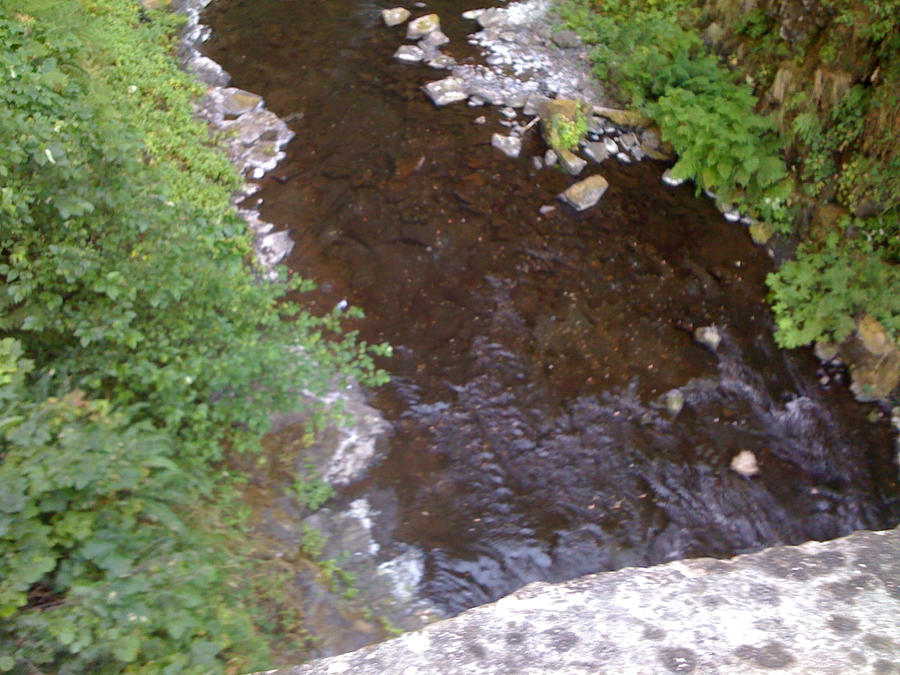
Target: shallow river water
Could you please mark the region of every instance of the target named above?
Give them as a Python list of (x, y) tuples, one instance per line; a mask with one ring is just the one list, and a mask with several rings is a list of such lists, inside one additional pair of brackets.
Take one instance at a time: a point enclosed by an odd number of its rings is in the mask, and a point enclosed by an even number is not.
[[(444, 75), (427, 67), (402, 64), (391, 57), (403, 35), (382, 25), (379, 5), (344, 0), (221, 0), (205, 16), (214, 33), (206, 52), (233, 75), (232, 85), (260, 93), (297, 134), (284, 161), (263, 182), (261, 212), (266, 220), (289, 227), (296, 244), (289, 266), (321, 284), (309, 301), (325, 310), (344, 298), (368, 312), (358, 326), (364, 339), (394, 344), (395, 357), (384, 364), (394, 380), (372, 399), (393, 425), (388, 457), (354, 493), (394, 490), (400, 507), (394, 537), (426, 552), (422, 593), (448, 613), (490, 601), (534, 579), (560, 580), (591, 572), (702, 555), (727, 556), (775, 544), (836, 537), (859, 528), (884, 528), (900, 522), (900, 503), (888, 424), (867, 421), (874, 409), (853, 403), (836, 373), (822, 372), (809, 352), (779, 352), (771, 337), (771, 318), (764, 301), (768, 256), (689, 187), (667, 188), (660, 183), (661, 163), (601, 165), (611, 187), (598, 206), (580, 215), (554, 200), (574, 180), (555, 169), (535, 170), (530, 157), (546, 149), (535, 131), (526, 136), (521, 159), (509, 159), (490, 145), (491, 132), (503, 130), (497, 108), (472, 108), (460, 103), (438, 110), (425, 98), (420, 85)], [(475, 28), (459, 16), (477, 3), (434, 0), (427, 9), (439, 13), (452, 44), (444, 50), (461, 60), (478, 58), (464, 36)], [(747, 478), (729, 469), (732, 458), (745, 449), (755, 454), (761, 473)], [(724, 340), (715, 353), (693, 341), (695, 327), (718, 325)], [(664, 395), (677, 387), (685, 399), (677, 416), (665, 408)], [(558, 207), (545, 216), (538, 210), (549, 203)]]

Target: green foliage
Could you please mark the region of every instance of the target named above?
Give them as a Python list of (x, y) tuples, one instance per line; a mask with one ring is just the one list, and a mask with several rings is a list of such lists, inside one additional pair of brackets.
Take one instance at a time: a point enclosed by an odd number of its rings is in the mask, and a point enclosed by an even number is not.
[(755, 113), (756, 100), (748, 86), (735, 81), (729, 70), (707, 52), (697, 33), (680, 25), (691, 13), (687, 2), (643, 3), (632, 0), (607, 0), (594, 11), (588, 0), (572, 0), (561, 9), (562, 17), (593, 47), (592, 57), (596, 74), (602, 79), (612, 79), (628, 97), (659, 124), (663, 139), (671, 143), (680, 157), (672, 175), (695, 181), (698, 189), (713, 190), (723, 202), (739, 201), (750, 213), (758, 216), (762, 200), (784, 200), (792, 189), (780, 153), (780, 143), (772, 121)]
[(588, 130), (586, 116), (579, 106), (576, 111), (576, 116), (573, 120), (562, 114), (554, 114), (550, 120), (549, 131), (549, 145), (557, 152), (575, 150), (586, 135)]
[(805, 244), (798, 250), (796, 259), (785, 263), (777, 273), (770, 274), (767, 280), (772, 292), (773, 309), (778, 327), (775, 340), (783, 347), (798, 347), (823, 339), (839, 342), (848, 336), (854, 327), (853, 317), (865, 311), (875, 316), (890, 333), (900, 333), (900, 268), (882, 259), (869, 237), (849, 235), (853, 229), (859, 231), (862, 223), (847, 219), (841, 233), (831, 232), (822, 245)]
[(293, 487), (295, 496), (300, 504), (311, 511), (315, 511), (322, 507), (326, 502), (334, 496), (335, 492), (333, 487), (316, 475), (316, 469), (314, 463), (307, 461), (305, 468), (295, 480)]
[[(26, 337), (33, 355), (55, 372), (54, 383), (104, 393), (117, 403), (148, 402), (147, 414), (181, 436), (194, 454), (216, 456), (219, 440), (230, 436), (235, 443), (250, 443), (267, 429), (269, 413), (297, 403), (297, 390), (325, 391), (335, 370), (380, 382), (364, 344), (357, 345), (352, 334), (337, 342), (326, 338), (340, 334), (341, 312), (318, 318), (281, 299), (286, 290), (302, 287), (300, 281), (260, 285), (245, 263), (250, 247), (244, 224), (226, 206), (232, 183), (190, 191), (187, 185), (204, 184), (203, 175), (180, 171), (189, 161), (167, 156), (170, 145), (182, 146), (181, 154), (189, 157), (186, 140), (179, 135), (147, 146), (137, 124), (129, 125), (107, 105), (93, 103), (100, 79), (68, 75), (81, 65), (71, 37), (51, 43), (52, 34), (16, 21), (0, 25), (6, 49), (0, 56), (0, 104), (13, 113), (0, 118), (1, 172), (6, 178), (5, 222), (0, 241), (0, 272), (7, 283), (0, 293), (1, 331)], [(196, 164), (209, 164), (202, 155), (219, 156), (195, 142)], [(167, 110), (175, 118), (191, 118), (187, 99), (181, 108)]]
[(192, 100), (203, 90), (178, 70), (171, 53), (178, 20), (162, 12), (144, 12), (131, 0), (22, 0), (13, 14), (0, 7), (0, 669), (18, 665), (58, 673), (204, 673), (265, 667), (266, 639), (258, 633), (259, 613), (245, 602), (240, 519), (215, 464), (225, 445), (238, 450), (256, 447), (273, 411), (294, 409), (350, 375), (369, 385), (386, 381), (372, 359), (390, 347), (366, 345), (341, 329), (344, 319), (360, 314), (352, 309), (314, 317), (285, 295), (311, 286), (282, 272), (278, 283), (261, 282), (246, 226), (228, 205), (240, 179), (193, 116)]
[(187, 494), (197, 493), (197, 479), (175, 463), (172, 439), (154, 429), (147, 421), (134, 422), (135, 410), (112, 408), (106, 400), (88, 400), (80, 390), (38, 402), (29, 399), (25, 375), (33, 368), (16, 340), (0, 339), (0, 552), (0, 652), (19, 662), (64, 673), (102, 672), (207, 672), (223, 669), (222, 651), (235, 650), (245, 664), (262, 653), (249, 617), (233, 611), (222, 592), (227, 586), (227, 561), (221, 551), (209, 549), (210, 539), (184, 521), (177, 508)]

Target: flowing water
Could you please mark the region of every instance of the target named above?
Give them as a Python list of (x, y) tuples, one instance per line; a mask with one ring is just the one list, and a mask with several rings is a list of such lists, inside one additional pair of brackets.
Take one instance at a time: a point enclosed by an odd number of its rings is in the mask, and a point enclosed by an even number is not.
[[(491, 132), (503, 130), (497, 108), (433, 107), (419, 88), (442, 73), (391, 59), (403, 35), (382, 25), (379, 5), (341, 0), (221, 0), (206, 16), (215, 33), (206, 51), (233, 75), (233, 85), (260, 93), (297, 133), (284, 162), (262, 182), (262, 217), (289, 227), (297, 244), (288, 264), (322, 286), (308, 301), (323, 310), (344, 299), (368, 311), (358, 327), (366, 340), (393, 343), (396, 356), (385, 364), (394, 379), (373, 400), (394, 426), (387, 458), (351, 496), (373, 490), (394, 490), (400, 507), (393, 538), (421, 547), (427, 564), (421, 592), (448, 613), (489, 601), (533, 580), (560, 580), (591, 572), (702, 555), (727, 556), (777, 544), (832, 538), (860, 528), (884, 528), (900, 522), (900, 503), (888, 424), (866, 420), (874, 409), (853, 403), (836, 373), (824, 373), (809, 352), (786, 353), (774, 347), (763, 279), (772, 268), (765, 251), (752, 245), (742, 226), (726, 223), (707, 200), (696, 200), (692, 188), (661, 186), (662, 164), (602, 165), (611, 187), (597, 207), (579, 215), (554, 200), (573, 180), (555, 169), (535, 170), (530, 157), (546, 149), (535, 132), (526, 137), (521, 159), (511, 160), (490, 146)], [(474, 28), (459, 15), (478, 4), (435, 0), (427, 8), (438, 13), (452, 44), (444, 50), (463, 61), (479, 58), (464, 36)], [(718, 325), (724, 340), (715, 353), (693, 341), (695, 327)], [(755, 453), (761, 473), (745, 478), (728, 467), (742, 449)], [(665, 406), (665, 393), (678, 388), (685, 402), (677, 416)], [(559, 206), (543, 216), (538, 209), (549, 203)]]

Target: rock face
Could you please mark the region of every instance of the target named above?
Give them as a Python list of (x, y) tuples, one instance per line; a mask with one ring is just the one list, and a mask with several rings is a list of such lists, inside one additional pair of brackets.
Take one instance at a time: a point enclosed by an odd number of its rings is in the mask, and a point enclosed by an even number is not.
[(556, 585), (534, 583), (503, 599), (390, 641), (351, 653), (276, 672), (280, 675), (400, 673), (475, 673), (486, 674), (529, 673), (804, 673), (899, 672), (900, 657), (900, 529), (883, 532), (859, 532), (838, 540), (771, 549), (726, 561), (704, 558), (681, 561), (649, 568), (631, 568), (589, 576)]

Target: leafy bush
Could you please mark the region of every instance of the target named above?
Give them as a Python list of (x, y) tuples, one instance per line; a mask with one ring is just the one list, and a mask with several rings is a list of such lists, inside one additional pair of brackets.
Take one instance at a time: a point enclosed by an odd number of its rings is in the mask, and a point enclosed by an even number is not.
[(227, 599), (227, 562), (221, 551), (209, 550), (210, 539), (184, 522), (177, 509), (186, 496), (198, 492), (197, 479), (176, 464), (172, 439), (153, 428), (148, 421), (134, 422), (135, 410), (114, 410), (106, 400), (88, 400), (80, 390), (38, 402), (29, 400), (25, 377), (32, 367), (17, 340), (0, 339), (0, 458), (0, 606), (0, 670), (8, 670), (18, 661), (40, 667), (53, 666), (58, 673), (111, 672), (209, 672), (223, 668), (217, 657), (225, 649), (234, 648), (246, 664), (261, 652), (250, 618), (232, 610)]
[(609, 0), (594, 6), (587, 0), (570, 0), (561, 10), (562, 17), (593, 47), (592, 56), (595, 72), (602, 80), (610, 79), (644, 112), (659, 124), (663, 140), (670, 142), (680, 157), (672, 173), (679, 178), (694, 180), (698, 189), (714, 190), (722, 202), (739, 202), (745, 210), (757, 215), (764, 200), (784, 200), (791, 191), (791, 183), (780, 153), (779, 139), (772, 121), (753, 112), (757, 101), (748, 86), (737, 82), (729, 70), (707, 52), (697, 33), (680, 25), (692, 12), (687, 2), (643, 3), (633, 0)]
[(847, 219), (841, 232), (831, 232), (822, 245), (805, 244), (797, 251), (796, 259), (786, 262), (777, 273), (770, 274), (767, 280), (772, 292), (772, 304), (778, 327), (775, 340), (783, 347), (799, 347), (821, 339), (839, 342), (846, 338), (855, 327), (853, 318), (864, 311), (874, 315), (890, 333), (900, 334), (900, 268), (886, 261), (879, 255), (870, 239), (859, 234), (853, 238), (847, 233), (853, 228), (859, 230), (860, 222)]
[(563, 114), (554, 114), (551, 118), (549, 128), (549, 146), (558, 152), (575, 150), (588, 131), (586, 116), (578, 106), (575, 119), (571, 120)]
[(360, 343), (340, 326), (356, 309), (314, 317), (285, 295), (311, 286), (286, 274), (275, 284), (261, 282), (246, 226), (228, 205), (240, 179), (193, 116), (192, 99), (203, 90), (177, 69), (171, 51), (177, 20), (162, 12), (144, 12), (131, 0), (22, 0), (13, 14), (0, 8), (0, 580), (0, 670), (21, 667), (64, 673), (204, 673), (268, 667), (260, 612), (247, 602), (241, 532), (220, 521), (233, 493), (216, 463), (224, 445), (240, 450), (255, 447), (272, 411), (294, 409), (341, 378), (353, 375), (370, 385), (385, 381), (372, 357), (389, 349)]

